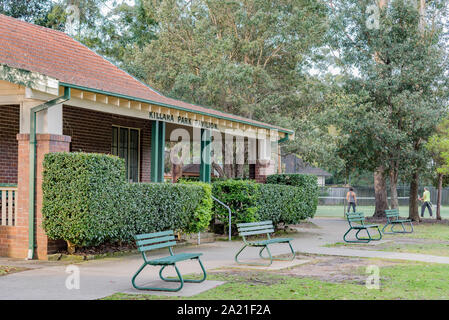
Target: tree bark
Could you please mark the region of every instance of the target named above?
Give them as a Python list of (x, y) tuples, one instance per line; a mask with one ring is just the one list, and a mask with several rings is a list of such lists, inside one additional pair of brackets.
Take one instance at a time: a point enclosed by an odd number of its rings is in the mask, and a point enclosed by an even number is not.
[(389, 208), (387, 200), (387, 190), (385, 178), (385, 170), (383, 166), (379, 166), (374, 173), (374, 178), (375, 200), (375, 208), (374, 217), (385, 217), (385, 210)]
[(178, 180), (181, 176), (182, 178), (182, 172), (183, 164), (174, 164), (173, 162), (172, 167), (172, 183), (177, 183)]
[(235, 177), (238, 178), (243, 178), (243, 168), (244, 168), (243, 164), (236, 164), (235, 167)]
[(389, 173), (390, 181), (390, 196), (391, 198), (390, 203), (390, 207), (391, 209), (395, 209), (399, 207), (398, 200), (397, 186), (398, 176), (398, 172), (397, 168), (392, 168)]
[(214, 161), (212, 163), (212, 167), (217, 171), (220, 178), (222, 178), (226, 177), (226, 175), (223, 169), (219, 164)]
[(415, 172), (412, 177), (412, 179), (410, 183), (410, 187), (409, 206), (409, 218), (413, 221), (420, 221), (418, 209), (418, 172)]
[(437, 203), (436, 218), (437, 220), (441, 220), (441, 215), (440, 211), (441, 205), (442, 192), (443, 178), (443, 174), (439, 173), (438, 176), (438, 192)]
[(233, 165), (231, 164), (224, 164), (224, 172), (226, 177), (230, 179), (233, 178)]

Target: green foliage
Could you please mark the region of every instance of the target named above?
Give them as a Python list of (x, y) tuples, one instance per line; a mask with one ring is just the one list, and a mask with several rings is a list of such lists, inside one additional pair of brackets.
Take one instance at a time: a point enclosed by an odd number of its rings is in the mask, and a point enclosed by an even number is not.
[(436, 133), (430, 137), (426, 145), (426, 149), (427, 148), (431, 154), (435, 164), (437, 173), (447, 176), (449, 173), (449, 119), (444, 119), (437, 127)]
[(284, 185), (268, 184), (260, 185), (257, 203), (258, 212), (258, 220), (272, 220), (275, 226), (280, 223), (287, 224), (297, 224), (302, 220), (313, 217), (316, 212), (318, 200), (319, 197), (309, 194), (305, 188)]
[(25, 21), (34, 23), (36, 21), (44, 17), (47, 13), (49, 9), (49, 0), (0, 0), (0, 13), (6, 15), (24, 20)]
[(45, 156), (44, 160), (43, 185), (43, 206), (42, 210), (43, 218), (43, 227), (50, 239), (63, 239), (79, 246), (97, 245), (117, 237), (116, 217), (117, 211), (117, 205), (123, 196), (121, 191), (125, 181), (124, 161), (116, 157), (100, 154), (70, 153), (52, 153)]
[[(252, 181), (236, 180), (229, 179), (224, 181), (218, 181), (213, 183), (212, 191), (212, 195), (231, 208), (232, 215), (232, 224), (257, 221), (257, 203), (259, 184)], [(218, 219), (219, 219), (227, 225), (228, 221), (228, 210), (216, 202), (215, 201), (213, 209)]]
[(209, 224), (211, 217), (212, 200), (210, 197), (211, 187), (203, 184), (182, 184), (160, 183), (134, 183), (132, 184), (127, 184), (124, 190), (125, 197), (123, 202), (119, 229), (121, 232), (119, 239), (129, 240), (136, 234), (160, 231), (169, 229), (182, 231), (188, 233), (204, 231)]
[(94, 246), (107, 241), (132, 241), (133, 235), (170, 229), (182, 231), (187, 233), (203, 231), (209, 224), (212, 214), (211, 186), (203, 183), (187, 184), (147, 184), (141, 183), (130, 184), (125, 181), (125, 168), (124, 161), (117, 157), (100, 154), (72, 153), (54, 153), (45, 155), (43, 190), (44, 195), (43, 208), (43, 227), (50, 239), (63, 239), (79, 246)]
[(212, 192), (212, 188), (211, 184), (200, 182), (182, 182), (185, 184), (190, 185), (197, 186), (201, 187), (203, 192), (197, 192), (201, 198), (198, 205), (194, 211), (192, 211), (192, 216), (188, 217), (188, 221), (187, 226), (183, 229), (188, 233), (194, 233), (198, 232), (203, 231), (208, 227), (210, 222), (212, 218), (213, 210), (212, 212), (213, 205)]
[[(230, 180), (213, 183), (213, 187), (212, 192), (215, 197), (230, 207), (232, 212), (232, 223), (234, 227), (236, 223), (260, 221), (265, 220), (272, 220), (275, 225), (280, 223), (291, 224), (296, 224), (309, 217), (313, 217), (317, 209), (318, 197), (318, 191), (317, 180), (315, 176), (309, 176), (293, 175), (296, 176), (302, 176), (293, 178), (293, 184), (287, 185), (287, 183), (273, 184), (258, 184), (252, 181)], [(214, 211), (218, 219), (227, 224), (228, 220), (228, 211), (222, 206), (214, 202)], [(280, 178), (290, 182), (283, 174)]]
[(369, 21), (368, 6), (375, 4), (370, 0), (345, 0), (335, 2), (335, 8), (329, 30), (329, 44), (339, 51), (339, 57), (334, 60), (344, 70), (344, 82), (340, 88), (336, 87), (333, 102), (323, 118), (336, 127), (337, 134), (338, 155), (345, 160), (348, 170), (355, 168), (373, 171), (382, 166), (391, 176), (401, 176), (408, 180), (416, 172), (421, 173), (427, 169), (428, 153), (424, 145), (428, 138), (432, 135), (439, 120), (444, 116), (447, 105), (448, 84), (446, 73), (448, 69), (447, 43), (444, 33), (445, 15), (447, 15), (447, 2), (439, 1), (426, 1), (426, 14), (422, 17), (411, 1), (387, 1), (385, 7), (379, 8), (378, 27), (370, 27)]
[[(289, 223), (299, 223), (299, 220), (314, 216), (316, 212), (318, 203), (319, 190), (317, 177), (313, 175), (295, 174), (275, 174), (267, 177), (267, 185), (263, 186), (268, 190), (265, 192), (272, 192), (273, 194), (271, 198), (275, 199), (275, 191), (269, 189), (268, 184), (292, 186), (296, 188), (292, 189), (284, 188), (279, 188), (279, 195), (277, 198), (281, 207), (283, 201), (285, 201), (283, 211), (280, 222)], [(267, 195), (265, 202), (269, 201), (271, 196)], [(260, 205), (261, 208), (266, 205)], [(267, 202), (266, 206), (270, 206)]]

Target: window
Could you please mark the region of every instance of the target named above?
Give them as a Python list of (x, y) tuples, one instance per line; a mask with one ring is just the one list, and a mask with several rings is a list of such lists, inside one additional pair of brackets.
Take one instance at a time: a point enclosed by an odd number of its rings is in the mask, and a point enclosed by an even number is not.
[(111, 153), (125, 160), (126, 174), (128, 181), (133, 182), (139, 182), (139, 169), (140, 149), (139, 147), (140, 133), (139, 129), (128, 128), (124, 127), (120, 127), (112, 126), (112, 132)]

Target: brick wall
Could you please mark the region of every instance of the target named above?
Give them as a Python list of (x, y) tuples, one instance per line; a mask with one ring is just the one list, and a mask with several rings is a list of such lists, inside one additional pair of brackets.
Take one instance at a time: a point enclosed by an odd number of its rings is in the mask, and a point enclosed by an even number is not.
[(63, 135), (71, 136), (72, 140), (70, 150), (73, 152), (83, 151), (81, 152), (111, 153), (112, 126), (115, 125), (140, 129), (140, 182), (150, 182), (151, 167), (151, 120), (140, 119), (136, 118), (121, 116), (64, 105), (63, 108)]
[(18, 143), (16, 137), (20, 129), (20, 109), (19, 105), (14, 105), (12, 106), (0, 106), (0, 184), (2, 183), (17, 184), (17, 175)]

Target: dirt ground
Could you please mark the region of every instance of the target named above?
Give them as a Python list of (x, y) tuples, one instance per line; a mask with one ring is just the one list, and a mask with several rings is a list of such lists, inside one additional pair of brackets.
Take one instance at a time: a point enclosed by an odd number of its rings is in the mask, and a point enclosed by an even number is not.
[(268, 275), (268, 274), (303, 278), (305, 277), (312, 278), (324, 281), (337, 283), (346, 282), (350, 282), (365, 285), (367, 275), (358, 269), (371, 265), (375, 265), (379, 267), (391, 266), (399, 264), (400, 262), (389, 261), (385, 260), (378, 260), (374, 261), (369, 259), (354, 258), (348, 257), (322, 256), (308, 255), (297, 255), (297, 259), (302, 260), (309, 260), (309, 262), (292, 268), (264, 273), (267, 276), (261, 276), (260, 271), (237, 270), (221, 271), (216, 271), (216, 273), (225, 274), (229, 276), (236, 276), (243, 277), (247, 283), (254, 284), (264, 284), (269, 285), (281, 281)]

